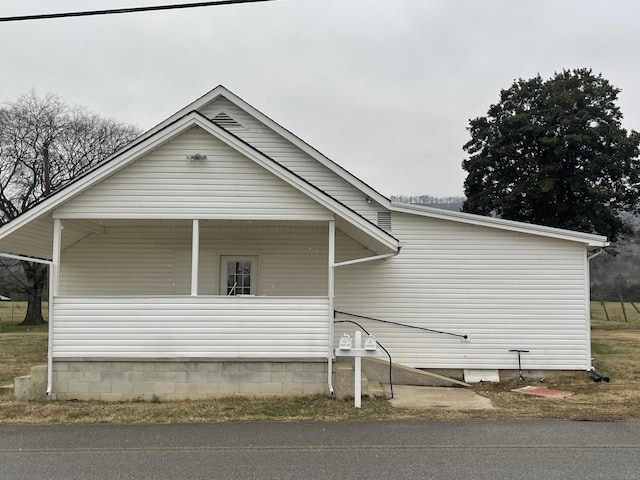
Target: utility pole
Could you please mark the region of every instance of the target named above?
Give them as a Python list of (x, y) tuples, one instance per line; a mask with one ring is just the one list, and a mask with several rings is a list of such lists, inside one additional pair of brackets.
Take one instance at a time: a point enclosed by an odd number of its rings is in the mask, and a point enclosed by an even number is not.
[(43, 192), (44, 196), (49, 196), (51, 188), (50, 173), (49, 145), (45, 144), (42, 151), (43, 159), (43, 180), (44, 178)]

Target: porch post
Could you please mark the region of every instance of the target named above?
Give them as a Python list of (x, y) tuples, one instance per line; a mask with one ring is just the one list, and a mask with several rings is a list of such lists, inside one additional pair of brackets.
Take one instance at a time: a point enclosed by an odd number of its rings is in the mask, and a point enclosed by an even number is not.
[(59, 280), (59, 268), (61, 251), (62, 224), (61, 219), (54, 219), (53, 246), (51, 272), (51, 292), (54, 296), (58, 296)]
[(335, 278), (334, 276), (335, 270), (335, 220), (330, 220), (328, 223), (329, 238), (328, 247), (328, 293), (329, 307), (328, 316), (329, 326), (328, 331), (329, 335), (328, 368), (328, 385), (330, 394), (333, 395), (334, 391), (332, 382), (333, 358), (334, 319)]
[(59, 286), (59, 273), (61, 253), (62, 227), (62, 223), (60, 219), (56, 218), (53, 224), (53, 238), (52, 261), (49, 267), (49, 287), (48, 310), (48, 348), (47, 371), (47, 388), (46, 393), (49, 398), (52, 391), (52, 386), (53, 348), (54, 344), (53, 331), (53, 325), (55, 312), (54, 299), (58, 294)]
[(198, 294), (199, 261), (199, 220), (195, 219), (194, 218), (192, 228), (192, 243), (191, 276), (191, 296), (197, 296)]

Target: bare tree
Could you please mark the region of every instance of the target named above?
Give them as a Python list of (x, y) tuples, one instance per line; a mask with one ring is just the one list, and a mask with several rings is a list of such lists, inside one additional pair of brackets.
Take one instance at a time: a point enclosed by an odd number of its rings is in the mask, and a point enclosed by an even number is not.
[[(81, 107), (66, 104), (56, 95), (48, 94), (41, 98), (32, 92), (0, 108), (0, 225), (10, 221), (29, 209), (88, 169), (98, 164), (140, 134), (139, 129), (92, 113)], [(45, 266), (28, 262), (22, 262), (24, 277), (23, 285), (28, 297), (28, 306), (23, 324), (33, 325), (43, 323), (41, 304), (43, 290), (46, 283), (47, 274)]]

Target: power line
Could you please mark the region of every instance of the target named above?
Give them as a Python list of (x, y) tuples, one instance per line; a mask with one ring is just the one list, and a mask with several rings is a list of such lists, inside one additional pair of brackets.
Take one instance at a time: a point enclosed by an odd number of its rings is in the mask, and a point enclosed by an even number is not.
[(6, 22), (35, 20), (65, 18), (75, 17), (105, 15), (131, 13), (192, 8), (214, 6), (248, 3), (254, 3), (272, 1), (276, 0), (220, 0), (216, 1), (200, 2), (193, 3), (162, 5), (140, 7), (87, 11), (58, 13), (5, 17), (0, 17), (0, 22)]

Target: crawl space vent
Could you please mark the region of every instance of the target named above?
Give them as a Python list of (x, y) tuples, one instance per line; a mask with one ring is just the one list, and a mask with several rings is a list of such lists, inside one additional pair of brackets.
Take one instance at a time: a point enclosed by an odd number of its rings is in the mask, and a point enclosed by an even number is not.
[(391, 212), (384, 211), (386, 212), (378, 212), (377, 217), (377, 223), (378, 227), (386, 231), (391, 231)]
[(242, 125), (224, 112), (220, 112), (211, 120), (222, 128), (241, 128)]

